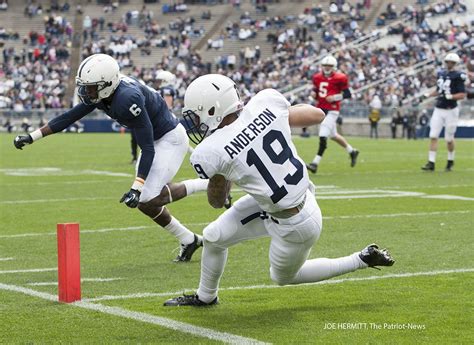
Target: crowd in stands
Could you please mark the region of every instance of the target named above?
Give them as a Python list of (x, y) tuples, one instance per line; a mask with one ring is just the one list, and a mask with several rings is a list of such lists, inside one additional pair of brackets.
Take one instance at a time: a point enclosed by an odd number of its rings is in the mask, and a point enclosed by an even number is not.
[[(201, 37), (204, 33), (204, 29), (195, 27), (196, 20), (192, 16), (184, 17), (179, 17), (169, 22), (168, 28), (161, 25), (154, 19), (154, 13), (144, 5), (140, 11), (136, 10), (126, 12), (118, 22), (107, 22), (103, 16), (96, 18), (85, 17), (83, 25), (83, 48), (82, 57), (84, 58), (95, 53), (106, 53), (114, 57), (118, 60), (121, 67), (133, 67), (133, 62), (131, 56), (132, 50), (139, 49), (142, 56), (150, 56), (152, 52), (151, 47), (168, 48), (170, 57), (182, 57), (188, 55), (191, 47), (190, 39), (194, 37)], [(140, 34), (133, 35), (128, 31), (131, 26), (140, 28)], [(210, 14), (206, 14), (206, 18), (211, 18)], [(104, 16), (106, 9), (104, 7)]]
[[(353, 5), (343, 0), (337, 0), (324, 8), (320, 5), (308, 8), (302, 13), (295, 16), (277, 17), (255, 20), (249, 12), (242, 13), (239, 22), (229, 22), (217, 38), (208, 42), (208, 49), (219, 49), (229, 40), (249, 40), (263, 30), (269, 29), (266, 36), (273, 48), (273, 56), (263, 57), (259, 46), (249, 45), (236, 53), (216, 56), (214, 61), (204, 61), (199, 53), (193, 49), (190, 38), (195, 34), (203, 35), (202, 30), (195, 28), (194, 17), (176, 17), (166, 28), (154, 19), (153, 12), (144, 7), (139, 11), (128, 11), (119, 22), (107, 22), (107, 11), (117, 11), (116, 7), (104, 7), (104, 14), (95, 18), (84, 17), (83, 45), (82, 58), (97, 53), (106, 53), (116, 57), (122, 67), (129, 67), (128, 72), (154, 87), (157, 72), (163, 68), (177, 74), (176, 85), (178, 97), (175, 107), (180, 108), (186, 86), (199, 75), (212, 72), (226, 74), (240, 85), (242, 95), (247, 99), (263, 88), (276, 88), (283, 92), (308, 83), (318, 68), (316, 57), (334, 51), (339, 64), (339, 69), (348, 75), (353, 89), (367, 88), (364, 92), (354, 94), (355, 99), (369, 104), (376, 94), (384, 105), (399, 105), (401, 101), (435, 85), (436, 71), (445, 52), (467, 46), (473, 42), (473, 32), (469, 26), (462, 26), (454, 21), (432, 29), (425, 18), (451, 11), (459, 12), (466, 11), (462, 1), (454, 0), (421, 8), (408, 6), (399, 12), (393, 4), (387, 4), (385, 20), (404, 18), (411, 20), (393, 28), (392, 34), (401, 34), (402, 43), (382, 48), (372, 44), (359, 48), (351, 47), (350, 43), (366, 35), (359, 23), (364, 20), (367, 9), (371, 9), (371, 0), (365, 0)], [(59, 46), (54, 46), (54, 29), (46, 26), (45, 43), (39, 43), (41, 34), (35, 39), (31, 37), (27, 51), (39, 49), (41, 58), (36, 53), (20, 58), (22, 64), (31, 64), (39, 74), (52, 72), (33, 66), (37, 61), (46, 61), (45, 67), (57, 73), (61, 77), (67, 74), (67, 56), (62, 56), (67, 50), (58, 53)], [(162, 55), (152, 69), (134, 65), (131, 52), (137, 48), (142, 55), (151, 55), (151, 47), (168, 48), (168, 54)], [(292, 98), (292, 102), (312, 102), (311, 89)], [(59, 36), (70, 39), (72, 33), (67, 24), (60, 24)], [(418, 61), (436, 61), (417, 71), (409, 71)], [(41, 104), (47, 107), (54, 107), (59, 102), (53, 99), (40, 102), (36, 101), (31, 107)], [(130, 26), (139, 27), (144, 35), (130, 35)], [(62, 103), (60, 89), (64, 82), (52, 86)], [(56, 63), (49, 55), (50, 44), (55, 48)], [(268, 11), (267, 4), (258, 2), (259, 11)], [(371, 88), (371, 83), (384, 79), (388, 81)], [(206, 19), (212, 17), (211, 11), (201, 14)], [(33, 79), (31, 91), (37, 90)], [(5, 69), (10, 76), (14, 73), (22, 74)], [(406, 70), (410, 73), (398, 73)], [(32, 76), (21, 76), (26, 79)]]
[(16, 111), (28, 110), (42, 108), (62, 108), (69, 105), (69, 101), (64, 99), (65, 91), (70, 75), (69, 59), (71, 42), (73, 33), (71, 24), (60, 15), (52, 14), (44, 17), (44, 32), (30, 31), (27, 37), (23, 38), (24, 45), (19, 51), (12, 47), (5, 47), (2, 52), (3, 58), (0, 70), (0, 90), (1, 104), (3, 108), (10, 108)]

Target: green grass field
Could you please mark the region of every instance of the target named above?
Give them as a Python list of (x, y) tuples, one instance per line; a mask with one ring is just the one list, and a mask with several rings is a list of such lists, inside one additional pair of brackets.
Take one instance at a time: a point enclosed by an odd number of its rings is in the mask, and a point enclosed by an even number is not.
[[(323, 232), (310, 257), (338, 257), (357, 251), (373, 241), (388, 247), (397, 261), (395, 266), (380, 270), (366, 269), (333, 279), (331, 283), (276, 288), (268, 276), (268, 239), (244, 243), (232, 248), (221, 284), (220, 305), (209, 308), (165, 308), (161, 303), (171, 296), (198, 288), (201, 251), (187, 264), (173, 264), (177, 241), (136, 210), (130, 209), (117, 202), (132, 182), (133, 166), (129, 164), (129, 135), (83, 134), (63, 134), (49, 137), (19, 152), (12, 147), (13, 135), (2, 134), (0, 144), (1, 231), (0, 236), (0, 343), (174, 343), (263, 342), (279, 344), (415, 343), (468, 344), (474, 339), (473, 325), (474, 277), (473, 243), (474, 215), (474, 141), (457, 141), (455, 172), (445, 174), (446, 150), (441, 140), (436, 173), (422, 173), (420, 167), (426, 162), (428, 141), (350, 139), (351, 143), (361, 151), (357, 166), (350, 169), (347, 154), (331, 141), (317, 176), (311, 176), (317, 187), (318, 200), (324, 216)], [(81, 269), (83, 279), (111, 279), (104, 281), (83, 281), (82, 286), (83, 302), (71, 305), (57, 303), (57, 274), (56, 223), (79, 222), (81, 229)], [(168, 206), (175, 216), (198, 233), (222, 212), (208, 206), (204, 194), (197, 194)], [(294, 137), (302, 159), (311, 160), (317, 148), (316, 138), (305, 139)], [(195, 178), (186, 159), (176, 179)]]

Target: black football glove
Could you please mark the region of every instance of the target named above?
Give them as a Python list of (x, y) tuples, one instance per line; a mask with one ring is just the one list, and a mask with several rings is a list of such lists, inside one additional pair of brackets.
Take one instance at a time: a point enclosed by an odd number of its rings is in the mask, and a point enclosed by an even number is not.
[(29, 135), (18, 135), (14, 140), (14, 146), (18, 149), (22, 150), (23, 146), (24, 146), (27, 144), (32, 144), (33, 142), (33, 141), (32, 137), (28, 134)]
[(125, 202), (126, 205), (131, 208), (135, 208), (137, 207), (139, 202), (139, 198), (141, 193), (140, 191), (134, 189), (130, 189), (130, 191), (124, 194), (120, 200), (120, 203)]

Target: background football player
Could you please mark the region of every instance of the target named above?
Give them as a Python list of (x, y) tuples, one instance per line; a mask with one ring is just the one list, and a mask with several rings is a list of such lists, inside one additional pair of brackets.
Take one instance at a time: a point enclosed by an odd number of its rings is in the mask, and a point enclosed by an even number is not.
[(22, 149), (25, 144), (31, 144), (48, 135), (59, 132), (96, 109), (100, 109), (123, 126), (129, 128), (134, 134), (141, 151), (138, 161), (136, 177), (130, 189), (119, 201), (132, 208), (137, 207), (145, 214), (176, 237), (181, 242), (181, 249), (175, 261), (189, 261), (193, 253), (202, 243), (202, 238), (185, 227), (164, 207), (167, 203), (178, 200), (197, 191), (206, 189), (207, 181), (197, 179), (184, 181), (180, 183), (170, 183), (180, 167), (188, 149), (188, 140), (185, 129), (171, 113), (167, 105), (158, 92), (135, 79), (120, 74), (118, 62), (107, 54), (95, 54), (85, 59), (79, 67), (76, 78), (80, 103), (65, 113), (51, 120), (48, 124), (26, 135), (17, 136), (14, 141), (15, 148)]
[(457, 103), (458, 100), (463, 100), (466, 96), (465, 85), (467, 78), (466, 74), (454, 69), (460, 61), (460, 57), (454, 53), (448, 53), (444, 59), (446, 69), (439, 72), (437, 77), (437, 88), (426, 96), (430, 97), (437, 96), (436, 103), (430, 123), (430, 134), (429, 132), (430, 141), (428, 161), (422, 170), (429, 171), (434, 171), (435, 167), (436, 155), (438, 147), (438, 139), (444, 125), (445, 128), (445, 139), (448, 151), (446, 171), (451, 171), (454, 165), (455, 153), (455, 143), (454, 136), (457, 128), (457, 124), (459, 116), (459, 109)]
[(191, 83), (185, 92), (183, 114), (190, 127), (188, 134), (191, 140), (199, 143), (191, 156), (191, 162), (197, 174), (204, 179), (210, 179), (208, 187), (208, 202), (215, 208), (222, 208), (232, 182), (248, 193), (217, 219), (206, 227), (203, 232), (204, 244), (201, 265), (201, 278), (197, 294), (180, 296), (166, 301), (165, 306), (205, 306), (218, 303), (218, 286), (225, 267), (229, 247), (246, 240), (267, 236), (271, 237), (269, 253), (271, 279), (280, 285), (315, 282), (371, 266), (391, 266), (394, 262), (387, 250), (379, 250), (376, 245), (370, 245), (360, 252), (344, 257), (333, 259), (322, 258), (307, 260), (313, 244), (318, 240), (322, 229), (322, 216), (314, 195), (314, 186), (310, 183), (304, 163), (298, 155), (291, 138), (290, 125), (306, 126), (305, 118), (314, 118), (320, 123), (324, 117), (323, 111), (310, 105), (299, 105), (291, 106), (284, 96), (274, 89), (267, 89), (258, 93), (243, 107), (235, 84), (230, 78), (216, 74), (209, 74), (198, 78)]
[(351, 167), (355, 166), (359, 152), (350, 145), (344, 137), (337, 132), (337, 122), (342, 100), (351, 97), (348, 80), (347, 76), (343, 73), (337, 71), (337, 61), (334, 57), (329, 55), (323, 58), (321, 62), (321, 71), (313, 75), (312, 79), (313, 85), (313, 89), (315, 93), (318, 107), (324, 111), (326, 116), (320, 126), (319, 133), (319, 146), (318, 151), (312, 162), (306, 165), (307, 169), (314, 173), (316, 173), (323, 155), (327, 147), (327, 139), (330, 138), (335, 141), (349, 153), (351, 161)]

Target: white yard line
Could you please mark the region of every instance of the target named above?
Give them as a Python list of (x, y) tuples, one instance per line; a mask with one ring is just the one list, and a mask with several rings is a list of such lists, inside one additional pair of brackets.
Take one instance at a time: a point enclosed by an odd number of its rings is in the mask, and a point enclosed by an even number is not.
[(350, 199), (381, 198), (388, 198), (411, 197), (420, 197), (426, 194), (425, 193), (413, 192), (409, 192), (405, 191), (396, 193), (392, 191), (383, 191), (382, 190), (378, 191), (381, 194), (360, 194), (338, 195), (318, 195), (318, 192), (316, 192), (316, 199), (319, 200)]
[[(302, 285), (307, 286), (318, 285), (337, 284), (349, 282), (353, 282), (374, 280), (398, 278), (406, 278), (422, 276), (433, 276), (447, 274), (469, 273), (474, 272), (474, 268), (465, 268), (461, 269), (441, 270), (407, 273), (391, 274), (354, 278), (332, 279), (314, 283), (295, 285), (277, 286), (279, 285), (263, 285), (241, 286), (230, 287), (224, 288), (220, 288), (219, 291), (243, 290), (264, 289), (294, 288)], [(116, 300), (140, 298), (161, 297), (179, 295), (183, 293), (183, 291), (195, 291), (197, 288), (184, 288), (179, 291), (158, 293), (140, 293), (124, 295), (108, 295), (94, 298), (84, 299), (82, 300), (91, 302), (109, 300)]]
[(80, 197), (78, 198), (69, 198), (47, 199), (41, 199), (19, 200), (14, 200), (0, 201), (0, 204), (23, 204), (36, 203), (57, 202), (82, 201), (106, 200), (115, 199), (117, 198), (109, 197)]
[(0, 258), (0, 261), (11, 261), (15, 259), (12, 257), (7, 257), (5, 258)]
[[(151, 226), (137, 226), (118, 228), (117, 227), (113, 228), (106, 228), (90, 230), (80, 230), (80, 234), (95, 233), (102, 233), (118, 231), (138, 231), (150, 228), (156, 228), (158, 227), (153, 225)], [(28, 233), (9, 235), (0, 235), (0, 238), (18, 238), (27, 237), (50, 236), (56, 236), (56, 232), (49, 232), (45, 233)]]
[(14, 169), (12, 168), (0, 169), (0, 173), (10, 176), (47, 176), (45, 177), (54, 176), (67, 176), (90, 175), (99, 175), (113, 177), (132, 177), (133, 175), (129, 173), (125, 173), (109, 171), (92, 170), (88, 169), (84, 170), (72, 170), (64, 169), (56, 167), (38, 167), (36, 168), (18, 168)]
[[(457, 211), (440, 211), (426, 212), (404, 213), (382, 214), (360, 215), (332, 216), (324, 216), (322, 220), (348, 219), (371, 218), (383, 218), (402, 217), (409, 216), (407, 217), (430, 216), (442, 215), (461, 214), (466, 214), (474, 212), (470, 210), (459, 210)], [(117, 231), (139, 231), (152, 228), (158, 229), (158, 226), (152, 225), (150, 226), (140, 226), (109, 228), (80, 230), (81, 234), (114, 232)], [(0, 238), (19, 238), (28, 237), (51, 236), (56, 236), (56, 232), (47, 232), (43, 233), (27, 233), (8, 235), (0, 235)], [(196, 223), (182, 223), (187, 226), (205, 226), (211, 222), (198, 222)]]
[(13, 270), (8, 270), (0, 271), (0, 274), (7, 274), (26, 273), (31, 273), (42, 272), (57, 271), (57, 268), (44, 268), (40, 269), (31, 269)]
[[(70, 304), (72, 306), (116, 316), (141, 322), (155, 325), (200, 337), (232, 344), (266, 344), (258, 340), (240, 336), (203, 327), (195, 326), (194, 325), (150, 314), (140, 312), (136, 312), (117, 307), (113, 307), (89, 302), (80, 301)], [(20, 293), (50, 301), (57, 302), (57, 296), (18, 286), (0, 283), (0, 290), (3, 290)]]
[(421, 198), (437, 199), (448, 200), (455, 200), (470, 201), (474, 201), (474, 198), (468, 197), (459, 196), (455, 195), (426, 195)]
[[(82, 277), (81, 282), (108, 282), (120, 280), (123, 280), (123, 278), (83, 278)], [(43, 282), (29, 283), (26, 285), (35, 286), (57, 286), (58, 284), (57, 280), (56, 282)]]
[(469, 210), (460, 210), (458, 211), (438, 211), (428, 212), (408, 213), (404, 213), (382, 214), (360, 215), (340, 216), (331, 216), (323, 217), (324, 220), (345, 219), (371, 218), (384, 218), (400, 217), (404, 217), (408, 216), (409, 217), (416, 216), (414, 217), (423, 216), (449, 215), (454, 214), (465, 214), (474, 212)]
[(61, 185), (67, 185), (88, 184), (104, 184), (106, 185), (112, 183), (123, 183), (123, 181), (126, 181), (130, 179), (128, 178), (124, 179), (104, 180), (97, 180), (75, 181), (66, 181), (44, 182), (35, 182), (27, 183), (23, 182), (19, 183), (8, 183), (8, 186), (27, 186), (36, 185), (41, 186), (54, 185), (52, 186)]

